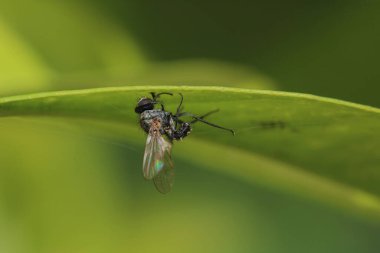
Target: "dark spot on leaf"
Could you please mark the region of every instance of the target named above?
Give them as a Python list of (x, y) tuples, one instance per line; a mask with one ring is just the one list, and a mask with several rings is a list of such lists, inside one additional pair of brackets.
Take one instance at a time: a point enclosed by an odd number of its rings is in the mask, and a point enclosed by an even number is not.
[(256, 129), (267, 130), (289, 130), (293, 132), (300, 132), (295, 127), (284, 121), (280, 120), (267, 120), (265, 121), (252, 121), (252, 127)]

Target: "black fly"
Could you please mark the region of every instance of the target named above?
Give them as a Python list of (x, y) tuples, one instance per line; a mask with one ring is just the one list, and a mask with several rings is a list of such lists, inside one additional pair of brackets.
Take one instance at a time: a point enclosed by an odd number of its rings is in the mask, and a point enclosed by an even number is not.
[[(174, 95), (171, 93), (162, 92), (157, 94), (151, 91), (152, 98), (142, 97), (135, 108), (135, 112), (140, 114), (140, 125), (148, 135), (144, 154), (143, 165), (143, 172), (144, 178), (149, 180), (153, 179), (155, 185), (158, 191), (162, 193), (166, 193), (170, 191), (174, 180), (173, 163), (171, 159), (171, 148), (174, 140), (181, 140), (187, 136), (191, 131), (191, 125), (199, 121), (217, 128), (229, 131), (233, 134), (235, 134), (233, 130), (222, 127), (204, 120), (204, 118), (218, 111), (216, 110), (212, 111), (201, 116), (197, 116), (193, 114), (185, 112), (181, 112), (183, 97), (181, 93), (179, 93), (181, 98), (179, 106), (174, 114), (165, 110), (163, 103), (157, 99), (162, 95)], [(185, 122), (180, 118), (185, 116), (190, 117), (194, 120), (189, 122)], [(160, 109), (155, 109), (155, 105), (160, 105)]]

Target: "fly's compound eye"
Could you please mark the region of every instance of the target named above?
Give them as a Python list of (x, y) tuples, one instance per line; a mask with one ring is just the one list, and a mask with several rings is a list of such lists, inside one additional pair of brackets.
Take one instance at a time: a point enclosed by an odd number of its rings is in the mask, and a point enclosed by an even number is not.
[(136, 107), (135, 108), (135, 112), (137, 113), (141, 113), (147, 110), (151, 110), (154, 109), (154, 101), (152, 99), (148, 98), (141, 98), (138, 103)]

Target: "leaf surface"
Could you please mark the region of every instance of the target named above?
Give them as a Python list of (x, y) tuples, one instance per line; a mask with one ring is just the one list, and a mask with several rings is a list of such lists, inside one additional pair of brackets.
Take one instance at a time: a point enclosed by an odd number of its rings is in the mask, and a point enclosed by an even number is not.
[[(140, 142), (144, 136), (138, 125), (138, 116), (133, 111), (139, 97), (148, 96), (151, 91), (168, 91), (183, 94), (185, 111), (200, 115), (217, 108), (220, 112), (210, 116), (208, 120), (220, 125), (236, 129), (236, 136), (200, 123), (195, 124), (192, 134), (182, 143), (176, 143), (173, 152), (174, 159), (178, 155), (194, 163), (201, 163), (214, 170), (222, 172), (275, 189), (314, 199), (350, 210), (380, 217), (380, 167), (380, 109), (332, 99), (302, 94), (233, 88), (182, 86), (131, 86), (123, 87), (51, 92), (10, 97), (0, 99), (0, 116), (29, 115), (70, 117), (95, 119), (110, 124), (118, 123), (124, 126), (120, 132), (132, 142)], [(174, 111), (179, 101), (179, 96), (162, 97), (168, 110)]]

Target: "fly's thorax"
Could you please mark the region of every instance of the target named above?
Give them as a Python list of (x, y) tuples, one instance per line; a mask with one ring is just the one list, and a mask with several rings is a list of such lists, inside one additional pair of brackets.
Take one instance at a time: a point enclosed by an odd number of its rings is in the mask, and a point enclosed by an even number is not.
[(171, 116), (170, 118), (171, 113), (160, 110), (147, 110), (143, 112), (142, 112), (140, 116), (140, 124), (144, 131), (148, 133), (152, 127), (159, 130), (162, 134), (164, 133), (166, 128), (169, 123)]
[(141, 113), (140, 115), (140, 119), (143, 120), (154, 120), (152, 119), (157, 118), (161, 119), (161, 123), (166, 116), (171, 113), (166, 112), (161, 110), (156, 109), (154, 110), (147, 110)]

